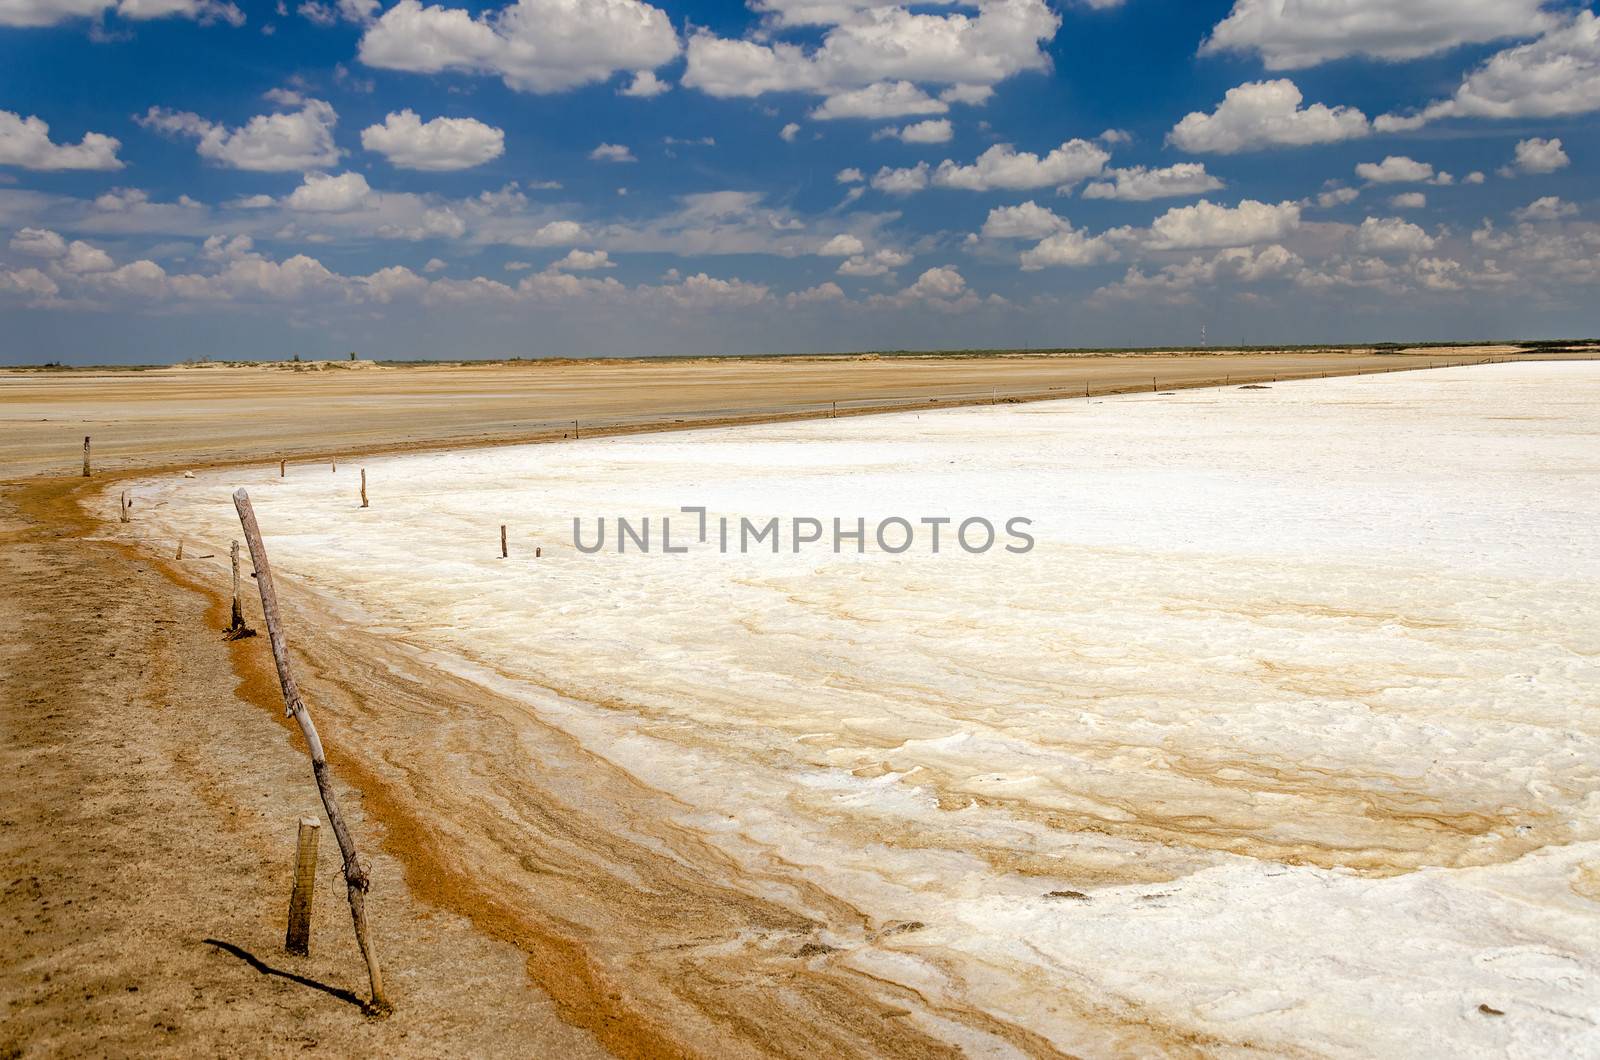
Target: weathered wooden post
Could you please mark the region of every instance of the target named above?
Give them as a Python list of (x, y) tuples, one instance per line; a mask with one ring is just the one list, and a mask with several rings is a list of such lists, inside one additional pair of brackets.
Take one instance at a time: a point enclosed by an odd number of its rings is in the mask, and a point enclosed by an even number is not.
[(286, 477), (286, 460), (280, 460), (280, 478)]
[(330, 460), (331, 472), (333, 473), (337, 473), (337, 463), (336, 458)]
[(501, 524), (500, 529), (500, 542), (502, 558), (508, 558), (507, 535), (507, 528), (505, 524)]
[(580, 437), (579, 430), (579, 421), (575, 420), (574, 423), (574, 439), (576, 440)]
[(310, 921), (315, 880), (320, 822), (314, 817), (304, 817), (299, 820), (295, 872), (290, 902), (285, 947), (289, 953), (304, 956), (309, 955)]
[(361, 484), (360, 488), (361, 508), (368, 508), (368, 501), (366, 483), (366, 471), (363, 467), (361, 470)]
[(91, 440), (90, 436), (85, 436), (83, 446), (82, 473), (82, 477), (91, 477)]
[(295, 718), (306, 741), (314, 775), (327, 816), (341, 850), (348, 897), (357, 941), (367, 965), (372, 997), (368, 1010), (380, 1015), (392, 1010), (385, 994), (378, 958), (365, 916), (364, 898), (371, 885), (368, 873), (355, 848), (353, 839), (343, 819), (332, 784), (320, 738), (292, 674), (268, 558), (247, 490), (241, 488), (234, 493), (234, 499), (254, 565), (271, 648), (288, 716)]
[(542, 546), (536, 546), (535, 553), (535, 558), (542, 558)]
[(182, 539), (179, 539), (176, 552), (175, 559), (181, 561), (184, 557), (184, 544)]
[(121, 491), (120, 502), (120, 513), (119, 518), (121, 523), (128, 523), (130, 520), (130, 506), (127, 491)]
[(232, 573), (232, 597), (230, 623), (225, 634), (226, 640), (236, 640), (254, 636), (256, 631), (246, 626), (242, 611), (240, 548), (239, 544), (236, 540), (231, 543), (230, 554)]

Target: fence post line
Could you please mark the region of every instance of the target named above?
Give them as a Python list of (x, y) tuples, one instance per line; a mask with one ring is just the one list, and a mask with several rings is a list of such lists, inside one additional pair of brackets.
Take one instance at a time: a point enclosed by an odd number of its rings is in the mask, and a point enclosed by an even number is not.
[(320, 738), (292, 673), (268, 557), (247, 490), (241, 488), (232, 495), (255, 568), (271, 648), (288, 716), (295, 718), (305, 739), (314, 775), (327, 817), (341, 849), (348, 898), (357, 941), (367, 966), (372, 997), (368, 1009), (376, 1015), (391, 1011), (384, 989), (377, 953), (367, 923), (363, 901), (371, 885), (368, 871), (357, 852), (333, 788)]

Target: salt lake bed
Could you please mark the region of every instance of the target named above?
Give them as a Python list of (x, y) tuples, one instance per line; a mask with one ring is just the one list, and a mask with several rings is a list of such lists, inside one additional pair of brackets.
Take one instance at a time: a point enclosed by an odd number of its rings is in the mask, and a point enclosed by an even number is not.
[[(381, 711), (343, 722), (347, 748), (440, 774), (485, 816), (438, 826), (438, 840), (498, 882), (497, 901), (537, 903), (548, 878), (489, 856), (518, 846), (517, 785), (543, 786), (694, 877), (794, 914), (794, 926), (695, 939), (701, 960), (740, 967), (782, 1007), (783, 976), (804, 975), (895, 1008), (910, 1034), (976, 1055), (1132, 1053), (1585, 1056), (1600, 1052), (1600, 718), (1600, 364), (1521, 364), (839, 419), (340, 461), (200, 472), (134, 484), (136, 521), (118, 530), (166, 554), (181, 539), (193, 570), (221, 584), (237, 525), (229, 493), (249, 488), (294, 620), (393, 654), (390, 666), (422, 667), (513, 705), (510, 744), (462, 736), (445, 752), (397, 739)], [(640, 942), (593, 940), (621, 991), (654, 1012), (715, 1006), (665, 980), (685, 966), (636, 958)], [(533, 767), (551, 731), (653, 796), (614, 810), (583, 774)], [(969, 552), (954, 531), (973, 517), (996, 526), (994, 546)], [(739, 549), (739, 523), (777, 518), (779, 540)], [(871, 531), (899, 518), (915, 533), (909, 549), (887, 552)], [(652, 528), (651, 550), (617, 548), (617, 517)], [(525, 773), (484, 770), (478, 753), (527, 758)], [(794, 547), (795, 520), (815, 520), (822, 539)], [(834, 522), (867, 535), (833, 550)], [(452, 721), (443, 701), (437, 717), (406, 716), (419, 729)], [(935, 553), (926, 520), (949, 519)]]

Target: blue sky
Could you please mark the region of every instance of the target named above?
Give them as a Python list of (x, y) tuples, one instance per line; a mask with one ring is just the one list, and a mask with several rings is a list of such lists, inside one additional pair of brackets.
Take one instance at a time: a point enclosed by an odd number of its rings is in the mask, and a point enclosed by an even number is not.
[(1256, 343), (1600, 334), (1600, 207), (1592, 192), (1600, 92), (1600, 22), (1592, 5), (1550, 0), (947, 0), (938, 3), (814, 0), (689, 3), (635, 0), (525, 0), (506, 6), (339, 0), (270, 4), (201, 0), (0, 0), (0, 361), (163, 361), (196, 357), (674, 354), (987, 346), (1198, 343)]

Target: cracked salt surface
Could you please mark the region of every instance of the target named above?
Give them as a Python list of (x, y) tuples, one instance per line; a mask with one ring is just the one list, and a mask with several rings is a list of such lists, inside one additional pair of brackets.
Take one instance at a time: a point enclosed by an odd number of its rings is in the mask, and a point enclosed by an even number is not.
[[(797, 903), (796, 876), (859, 908), (872, 923), (923, 926), (870, 937), (828, 936), (831, 959), (997, 1015), (1083, 1054), (1119, 1051), (1118, 1025), (1158, 1025), (1168, 1041), (1215, 1054), (1255, 1048), (1343, 1055), (1600, 1055), (1600, 708), (1600, 364), (1503, 365), (1226, 390), (979, 408), (365, 460), (373, 508), (356, 508), (356, 465), (220, 472), (141, 485), (142, 535), (185, 538), (223, 556), (236, 530), (228, 492), (249, 486), (278, 571), (450, 666), (518, 696), (601, 754), (682, 801), (683, 819), (734, 860), (749, 888)], [(694, 523), (680, 506), (757, 517), (1031, 517), (1032, 553), (861, 555), (781, 554), (581, 555), (571, 547), (572, 518), (673, 516), (675, 541)], [(499, 524), (510, 525), (512, 558), (498, 558)]]

